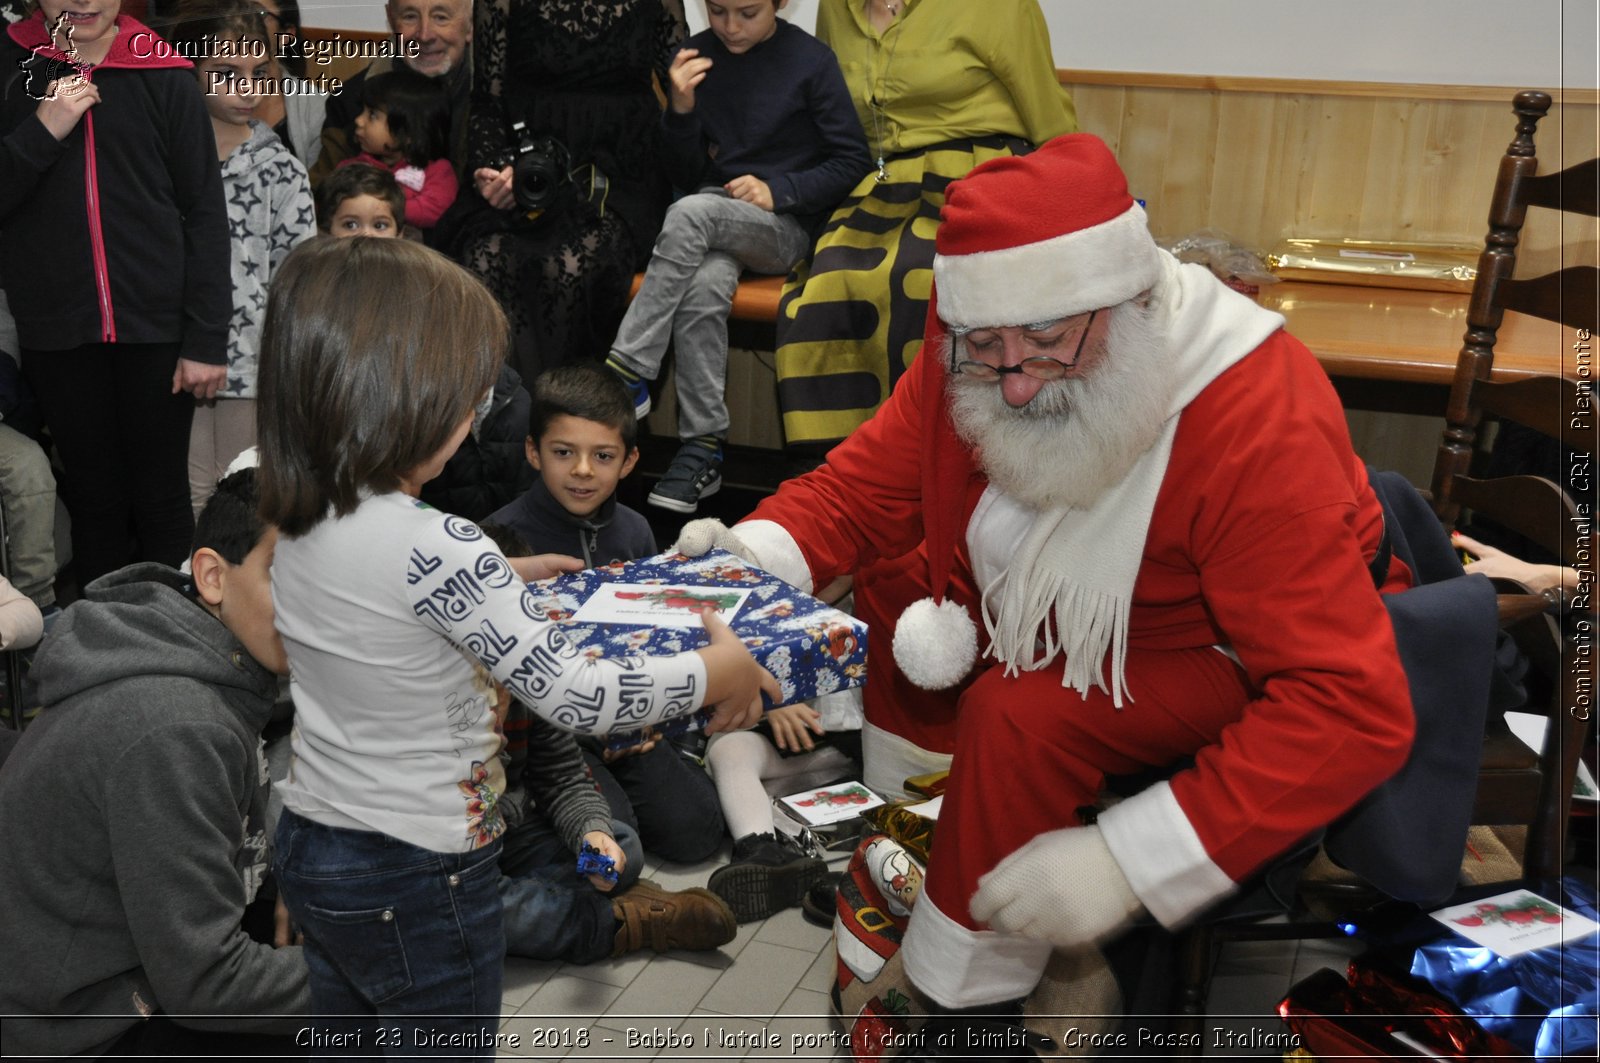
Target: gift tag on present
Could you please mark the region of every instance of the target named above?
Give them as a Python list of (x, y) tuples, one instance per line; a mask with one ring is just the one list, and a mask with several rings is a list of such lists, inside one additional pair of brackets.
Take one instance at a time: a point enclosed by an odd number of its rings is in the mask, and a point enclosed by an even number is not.
[(1600, 928), (1600, 924), (1527, 890), (1518, 890), (1435, 911), (1429, 914), (1451, 930), (1503, 957), (1509, 957), (1584, 937)]
[(859, 782), (850, 781), (817, 788), (781, 798), (782, 803), (809, 826), (823, 826), (855, 818), (868, 809), (883, 805), (885, 801)]

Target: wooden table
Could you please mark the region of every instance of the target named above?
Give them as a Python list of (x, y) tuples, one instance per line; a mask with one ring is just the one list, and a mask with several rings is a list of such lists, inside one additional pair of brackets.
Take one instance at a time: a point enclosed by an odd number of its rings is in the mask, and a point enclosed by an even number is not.
[[(1384, 287), (1287, 281), (1262, 287), (1258, 304), (1283, 314), (1289, 331), (1310, 348), (1333, 380), (1347, 408), (1434, 415), (1443, 412), (1466, 326), (1467, 293), (1419, 291)], [(1497, 379), (1560, 372), (1564, 344), (1570, 341), (1559, 324), (1509, 312), (1498, 335), (1494, 374)], [(740, 283), (732, 310), (729, 333), (734, 345), (769, 351), (783, 277), (750, 277)], [(632, 286), (636, 293), (642, 274)]]
[[(1442, 413), (1466, 327), (1467, 294), (1287, 281), (1262, 287), (1258, 304), (1284, 314), (1288, 330), (1312, 350), (1336, 385), (1347, 407), (1391, 412)], [(1564, 339), (1561, 325), (1509, 312), (1497, 337), (1494, 376), (1498, 379), (1560, 372)]]

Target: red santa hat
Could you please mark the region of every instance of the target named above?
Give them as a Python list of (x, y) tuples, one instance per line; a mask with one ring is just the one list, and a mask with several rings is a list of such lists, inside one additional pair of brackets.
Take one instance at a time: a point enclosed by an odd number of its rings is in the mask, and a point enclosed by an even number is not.
[(1090, 134), (1071, 134), (1054, 139), (1028, 155), (990, 160), (949, 186), (936, 239), (934, 286), (920, 367), (924, 375), (923, 468), (924, 526), (933, 597), (912, 604), (897, 621), (893, 652), (905, 677), (928, 690), (953, 686), (969, 673), (977, 655), (977, 627), (967, 611), (943, 599), (966, 516), (966, 489), (974, 470), (973, 456), (955, 435), (945, 396), (946, 365), (938, 355), (945, 330), (1041, 323), (1123, 303), (1153, 287), (1161, 274), (1160, 253), (1150, 235), (1144, 211), (1130, 196), (1125, 177), (1106, 144)]

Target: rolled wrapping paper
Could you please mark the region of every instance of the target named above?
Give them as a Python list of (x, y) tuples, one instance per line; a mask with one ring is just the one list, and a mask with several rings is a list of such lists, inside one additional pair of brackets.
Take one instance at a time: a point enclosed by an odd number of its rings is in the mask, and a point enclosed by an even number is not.
[(1420, 243), (1398, 244), (1353, 240), (1290, 239), (1283, 240), (1268, 257), (1268, 264), (1281, 280), (1333, 283), (1441, 291), (1470, 292), (1476, 277), (1480, 248), (1457, 245)]
[(907, 916), (921, 894), (924, 880), (924, 868), (902, 845), (890, 838), (881, 838), (869, 844), (864, 855), (872, 880), (893, 915)]

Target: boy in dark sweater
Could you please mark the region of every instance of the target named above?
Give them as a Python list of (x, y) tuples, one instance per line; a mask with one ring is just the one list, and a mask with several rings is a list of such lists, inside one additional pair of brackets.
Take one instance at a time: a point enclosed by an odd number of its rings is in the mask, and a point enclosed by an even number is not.
[(158, 1056), (293, 1052), (288, 1037), (252, 1039), (201, 1031), (251, 1031), (289, 1035), (302, 1026), (310, 1004), (302, 949), (288, 944), (286, 915), (274, 946), (252, 940), (241, 923), (267, 874), (266, 781), (259, 740), (288, 660), (275, 630), (269, 574), (277, 533), (257, 518), (253, 469), (224, 478), (198, 520), (190, 577), (155, 562), (130, 566), (96, 580), (62, 616), (36, 657), (34, 673), (45, 709), (24, 734), (0, 775), (0, 885), (10, 911), (0, 923), (0, 1013), (6, 1013), (5, 1050), (26, 1055), (126, 1053)]
[(527, 464), (539, 475), (520, 497), (490, 514), (487, 521), (510, 528), (537, 553), (554, 552), (580, 557), (588, 568), (648, 556), (657, 552), (653, 534), (643, 515), (615, 501), (616, 487), (638, 462), (637, 421), (627, 391), (614, 377), (593, 365), (581, 364), (545, 371), (533, 382), (524, 447)]
[[(673, 892), (640, 877), (644, 858), (635, 827), (614, 818), (607, 798), (599, 791), (575, 736), (539, 718), (497, 684), (505, 743), (502, 754), (508, 784), (500, 802), (507, 824), (501, 856), (500, 898), (503, 905), (507, 953), (532, 959), (586, 964), (645, 948), (707, 950), (725, 945), (736, 935), (736, 918), (725, 902), (702, 887)], [(483, 531), (509, 557), (527, 556), (532, 550), (507, 527), (485, 521)], [(575, 858), (584, 846), (611, 860), (614, 874), (588, 873), (586, 883), (574, 874)]]
[[(559, 553), (579, 557), (590, 567), (645, 557), (657, 552), (652, 531), (642, 515), (615, 500), (616, 487), (638, 461), (637, 424), (630, 395), (616, 376), (593, 364), (579, 364), (546, 371), (534, 380), (525, 454), (539, 477), (520, 498), (490, 515), (489, 522), (512, 529), (536, 554)], [(725, 827), (715, 788), (707, 774), (668, 743), (650, 740), (626, 750), (605, 750), (593, 740), (579, 740), (589, 765), (616, 818), (636, 830), (645, 849), (665, 859), (688, 863), (704, 860), (718, 850)]]
[(670, 339), (676, 352), (680, 450), (647, 501), (678, 513), (694, 513), (700, 500), (721, 488), (722, 447), (730, 424), (724, 398), (728, 342), (726, 323), (741, 271), (783, 275), (809, 251), (820, 224), (871, 167), (865, 137), (834, 53), (823, 44), (776, 16), (788, 0), (707, 0), (710, 29), (688, 39), (670, 66), (670, 99), (663, 116), (663, 156), (671, 183), (685, 193), (668, 211), (641, 286), (615, 338), (606, 364), (629, 385), (640, 418), (652, 406), (647, 382), (657, 377)]

